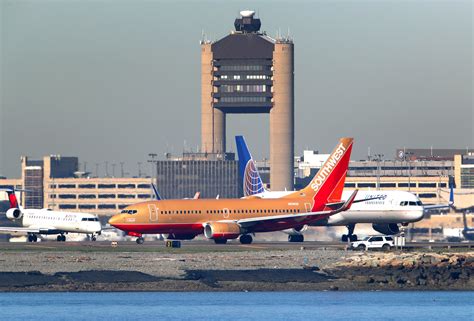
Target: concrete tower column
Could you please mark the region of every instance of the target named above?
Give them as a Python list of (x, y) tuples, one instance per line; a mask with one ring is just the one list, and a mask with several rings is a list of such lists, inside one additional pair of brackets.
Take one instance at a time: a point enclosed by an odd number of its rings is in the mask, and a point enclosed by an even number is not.
[(213, 79), (213, 57), (212, 48), (210, 43), (205, 43), (201, 45), (201, 151), (211, 153), (225, 153), (225, 113), (217, 109), (213, 108), (212, 103), (213, 99), (212, 95), (214, 88), (212, 83)]
[(273, 58), (273, 107), (270, 112), (270, 188), (275, 191), (289, 190), (293, 190), (294, 184), (294, 44), (287, 42), (283, 43), (277, 42), (274, 47)]

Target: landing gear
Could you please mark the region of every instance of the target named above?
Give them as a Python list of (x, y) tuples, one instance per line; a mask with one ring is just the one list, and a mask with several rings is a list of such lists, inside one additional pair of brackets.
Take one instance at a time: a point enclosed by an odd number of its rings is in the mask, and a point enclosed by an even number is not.
[(291, 242), (304, 242), (304, 235), (302, 234), (292, 234), (294, 235), (289, 235), (288, 237), (288, 241)]
[(34, 234), (29, 234), (28, 237), (28, 242), (37, 242), (37, 236)]
[(353, 234), (355, 228), (355, 224), (350, 224), (348, 225), (347, 226), (348, 232), (347, 236), (345, 233), (341, 238), (342, 242), (349, 242), (347, 241), (353, 242), (357, 241), (357, 235)]
[(251, 244), (253, 240), (252, 236), (248, 234), (243, 234), (245, 235), (241, 235), (239, 239), (241, 244)]
[(227, 243), (227, 239), (214, 239), (215, 244), (225, 244)]
[(143, 244), (144, 242), (144, 238), (143, 237), (139, 237), (136, 239), (136, 243), (139, 244)]
[(94, 235), (91, 236), (91, 241), (96, 241), (96, 236)]
[(66, 236), (61, 234), (62, 235), (58, 235), (57, 237), (57, 241), (59, 242), (63, 242), (66, 241)]

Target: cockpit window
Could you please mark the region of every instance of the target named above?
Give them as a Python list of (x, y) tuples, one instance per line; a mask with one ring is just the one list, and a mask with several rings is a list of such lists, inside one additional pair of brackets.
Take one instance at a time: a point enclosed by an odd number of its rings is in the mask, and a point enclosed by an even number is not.
[(128, 213), (128, 210), (123, 210), (119, 213), (124, 214)]
[(128, 210), (128, 214), (136, 214), (137, 212), (137, 210)]
[(400, 206), (422, 206), (422, 202), (420, 201), (402, 201), (400, 204)]
[(81, 221), (93, 221), (97, 222), (100, 220), (97, 218), (82, 218)]

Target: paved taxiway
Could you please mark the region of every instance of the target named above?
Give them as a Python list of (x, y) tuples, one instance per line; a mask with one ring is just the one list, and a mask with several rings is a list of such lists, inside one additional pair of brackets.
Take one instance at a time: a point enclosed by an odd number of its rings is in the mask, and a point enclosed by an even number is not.
[[(147, 241), (143, 244), (139, 245), (132, 241), (125, 241), (117, 242), (117, 247), (112, 247), (110, 242), (104, 241), (90, 242), (92, 241), (72, 242), (59, 242), (53, 241), (33, 243), (15, 242), (0, 242), (0, 251), (20, 251), (24, 250), (29, 251), (95, 251), (132, 252), (162, 252), (166, 251), (193, 252), (227, 252), (257, 250), (300, 250), (303, 248), (307, 250), (345, 250), (348, 245), (340, 242), (331, 242), (309, 241), (301, 243), (277, 242), (273, 241), (261, 242), (255, 242), (249, 245), (243, 245), (238, 242), (230, 242), (224, 245), (215, 244), (213, 241), (193, 240), (190, 241), (182, 241), (182, 247), (178, 249), (165, 248), (165, 241)], [(424, 249), (460, 249), (464, 248), (469, 249), (474, 248), (474, 242), (453, 242), (449, 243), (445, 242), (413, 242), (405, 244), (405, 248), (413, 250)]]

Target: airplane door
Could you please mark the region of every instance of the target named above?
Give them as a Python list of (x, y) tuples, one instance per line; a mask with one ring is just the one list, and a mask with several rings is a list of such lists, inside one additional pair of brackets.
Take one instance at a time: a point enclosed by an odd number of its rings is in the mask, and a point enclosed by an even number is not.
[(224, 218), (228, 218), (229, 216), (229, 210), (228, 208), (224, 208), (223, 211), (223, 216)]
[(157, 209), (155, 204), (149, 204), (148, 207), (149, 209), (150, 221), (157, 221), (158, 219), (158, 209)]
[(312, 207), (311, 204), (312, 203), (305, 203), (305, 209), (307, 213), (311, 212)]

